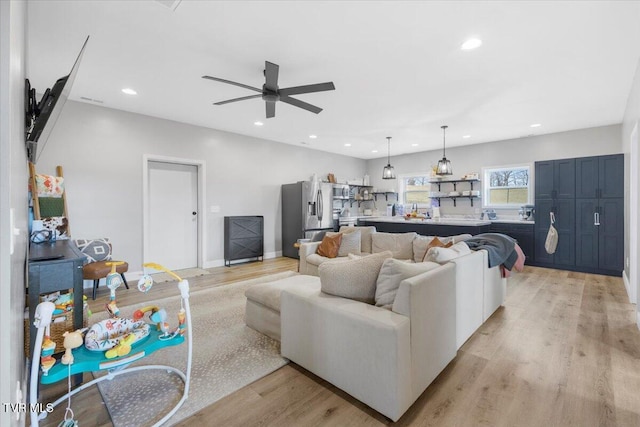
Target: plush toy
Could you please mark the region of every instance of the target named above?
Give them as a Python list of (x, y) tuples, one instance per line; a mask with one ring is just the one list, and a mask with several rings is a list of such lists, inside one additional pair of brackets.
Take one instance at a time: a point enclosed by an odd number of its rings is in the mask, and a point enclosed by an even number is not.
[(71, 350), (80, 347), (84, 342), (81, 329), (75, 331), (71, 332), (68, 331), (63, 334), (64, 338), (63, 345), (65, 349), (65, 352), (61, 359), (61, 363), (66, 365), (70, 365), (74, 362), (74, 358)]

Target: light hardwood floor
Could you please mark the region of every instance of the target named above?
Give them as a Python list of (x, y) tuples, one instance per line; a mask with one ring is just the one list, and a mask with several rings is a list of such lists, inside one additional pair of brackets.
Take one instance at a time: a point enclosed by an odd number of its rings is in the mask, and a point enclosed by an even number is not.
[[(395, 425), (403, 426), (640, 426), (640, 333), (635, 324), (635, 309), (628, 301), (621, 278), (530, 267), (510, 278), (506, 303), (461, 347), (457, 356)], [(394, 424), (387, 419), (330, 384), (294, 364), (290, 364), (209, 406), (178, 425), (237, 426), (377, 426)], [(297, 269), (296, 261), (284, 258), (214, 269), (210, 275), (189, 280), (193, 289), (238, 281), (276, 272)], [(111, 426), (97, 392), (85, 392), (72, 405), (83, 426)], [(134, 289), (118, 293), (121, 306), (141, 301), (141, 294)], [(57, 425), (55, 413), (47, 419), (47, 425)], [(92, 311), (100, 310), (101, 303), (91, 303)], [(52, 388), (45, 391), (54, 396), (58, 391)]]

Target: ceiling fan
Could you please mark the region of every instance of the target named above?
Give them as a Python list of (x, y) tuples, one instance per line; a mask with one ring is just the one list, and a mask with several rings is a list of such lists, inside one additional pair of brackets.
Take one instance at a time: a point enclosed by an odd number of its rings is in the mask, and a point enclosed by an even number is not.
[(262, 98), (265, 102), (267, 118), (275, 117), (275, 102), (281, 101), (317, 114), (323, 109), (290, 96), (295, 95), (324, 91), (335, 90), (333, 82), (315, 84), (285, 88), (279, 89), (278, 82), (279, 66), (265, 60), (265, 82), (262, 89), (220, 78), (204, 75), (202, 78), (221, 82), (241, 87), (258, 92), (260, 94), (246, 96), (227, 100), (214, 103), (214, 105), (222, 105), (234, 102), (257, 98)]

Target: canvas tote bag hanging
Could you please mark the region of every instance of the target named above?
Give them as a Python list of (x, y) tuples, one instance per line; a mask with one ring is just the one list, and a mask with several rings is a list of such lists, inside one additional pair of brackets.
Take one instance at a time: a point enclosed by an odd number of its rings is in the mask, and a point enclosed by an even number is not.
[(555, 223), (555, 217), (553, 212), (550, 212), (550, 225), (548, 233), (546, 238), (545, 245), (545, 249), (547, 253), (551, 254), (555, 253), (557, 247), (558, 239), (558, 234), (556, 229), (553, 224)]

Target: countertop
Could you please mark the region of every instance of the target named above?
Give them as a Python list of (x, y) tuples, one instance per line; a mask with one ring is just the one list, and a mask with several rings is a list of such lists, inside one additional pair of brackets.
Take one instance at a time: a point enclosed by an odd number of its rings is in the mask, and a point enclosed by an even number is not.
[(365, 220), (379, 222), (408, 223), (420, 223), (438, 225), (474, 226), (490, 225), (492, 223), (505, 223), (520, 224), (533, 225), (535, 221), (529, 221), (514, 219), (507, 219), (485, 220), (465, 218), (453, 218), (427, 219), (412, 218), (408, 220), (401, 216), (390, 217), (386, 216), (357, 216), (357, 220)]

